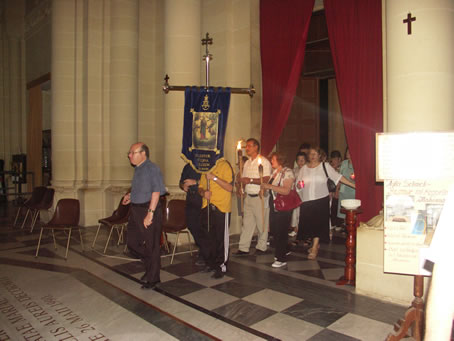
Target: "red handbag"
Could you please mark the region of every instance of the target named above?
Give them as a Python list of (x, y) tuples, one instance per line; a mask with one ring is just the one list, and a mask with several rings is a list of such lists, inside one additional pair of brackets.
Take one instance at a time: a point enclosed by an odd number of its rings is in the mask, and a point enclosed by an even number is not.
[(289, 193), (290, 194), (284, 195), (277, 193), (276, 197), (274, 200), (274, 206), (277, 211), (289, 211), (294, 209), (298, 207), (302, 204), (302, 202), (298, 194), (294, 188), (293, 187)]
[[(275, 198), (274, 201), (274, 206), (275, 210), (280, 211), (289, 211), (294, 209), (298, 207), (302, 204), (301, 198), (300, 198), (293, 185), (292, 188), (288, 194), (286, 195), (282, 195), (284, 194), (277, 193)], [(280, 186), (281, 181), (283, 174), (282, 172), (279, 182), (278, 186)]]

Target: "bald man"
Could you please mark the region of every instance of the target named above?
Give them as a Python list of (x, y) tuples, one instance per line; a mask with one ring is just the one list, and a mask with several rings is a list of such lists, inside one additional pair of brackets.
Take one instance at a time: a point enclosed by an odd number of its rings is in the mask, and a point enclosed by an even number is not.
[(142, 279), (142, 289), (153, 289), (160, 281), (160, 240), (161, 234), (162, 212), (159, 201), (161, 195), (166, 194), (166, 190), (163, 180), (162, 174), (158, 166), (149, 160), (149, 149), (144, 143), (139, 142), (132, 145), (128, 153), (129, 162), (135, 167), (131, 188), (131, 192), (126, 195), (123, 200), (124, 205), (131, 203), (131, 209), (127, 229), (128, 247), (132, 254), (144, 260), (145, 266), (145, 273)]

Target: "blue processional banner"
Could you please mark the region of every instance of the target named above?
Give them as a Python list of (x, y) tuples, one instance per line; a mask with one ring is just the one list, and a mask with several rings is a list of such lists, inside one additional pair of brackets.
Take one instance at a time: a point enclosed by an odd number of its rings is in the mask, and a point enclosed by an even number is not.
[(227, 123), (231, 92), (229, 88), (217, 88), (216, 91), (213, 87), (207, 88), (187, 87), (185, 91), (184, 123), (183, 130), (182, 156), (198, 173), (208, 173), (214, 168), (218, 160), (223, 159), (224, 153), (224, 141)]

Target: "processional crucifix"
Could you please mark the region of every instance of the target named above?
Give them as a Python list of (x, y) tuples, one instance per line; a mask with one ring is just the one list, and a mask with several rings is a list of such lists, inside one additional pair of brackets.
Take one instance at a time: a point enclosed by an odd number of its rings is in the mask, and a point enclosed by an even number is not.
[[(213, 45), (213, 38), (209, 37), (209, 33), (207, 31), (205, 38), (201, 39), (202, 46), (205, 46), (205, 54), (202, 60), (206, 61), (205, 62), (206, 70), (206, 82), (204, 88), (207, 89), (209, 88), (209, 71), (210, 61), (212, 60), (212, 56), (209, 52), (208, 45)], [(167, 73), (164, 79), (165, 81), (163, 86), (163, 90), (166, 94), (170, 91), (184, 91), (189, 86), (175, 86), (169, 85), (169, 80), (170, 78)], [(248, 94), (251, 98), (255, 93), (255, 89), (251, 83), (250, 88), (230, 88), (231, 93), (238, 94)], [(210, 210), (209, 207), (210, 203), (207, 199), (208, 210), (207, 208), (208, 228), (209, 230), (210, 220), (209, 214)], [(207, 178), (207, 190), (210, 191), (210, 183)]]
[[(208, 46), (213, 44), (213, 38), (209, 37), (209, 33), (207, 31), (205, 38), (201, 39), (202, 45), (205, 45), (205, 54), (202, 60), (204, 60), (206, 64), (206, 83), (204, 87), (207, 88), (209, 87), (209, 70), (210, 60), (212, 59), (212, 55), (209, 53)], [(169, 85), (168, 81), (169, 81), (170, 77), (166, 74), (165, 79), (164, 77), (165, 82), (163, 86), (163, 90), (166, 94), (170, 91), (184, 91), (187, 86), (175, 86)], [(240, 94), (248, 94), (252, 98), (256, 91), (252, 84), (251, 84), (249, 88), (231, 88), (231, 93)]]

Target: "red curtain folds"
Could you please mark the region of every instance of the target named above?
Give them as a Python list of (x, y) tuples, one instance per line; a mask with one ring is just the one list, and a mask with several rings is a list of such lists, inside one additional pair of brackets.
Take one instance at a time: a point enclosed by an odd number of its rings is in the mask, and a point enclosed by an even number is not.
[(260, 24), (263, 100), (261, 141), (263, 154), (268, 155), (278, 140), (287, 121), (296, 91), (302, 68), (309, 24), (315, 0), (260, 0)]
[(382, 50), (382, 30), (381, 0), (324, 0), (326, 18), (330, 43), (335, 70), (340, 106), (342, 113), (347, 140), (355, 170), (356, 190), (356, 197), (362, 201), (362, 214), (359, 220), (366, 221), (377, 214), (382, 207), (383, 199), (383, 185), (375, 183), (375, 132), (383, 132), (383, 125)]

